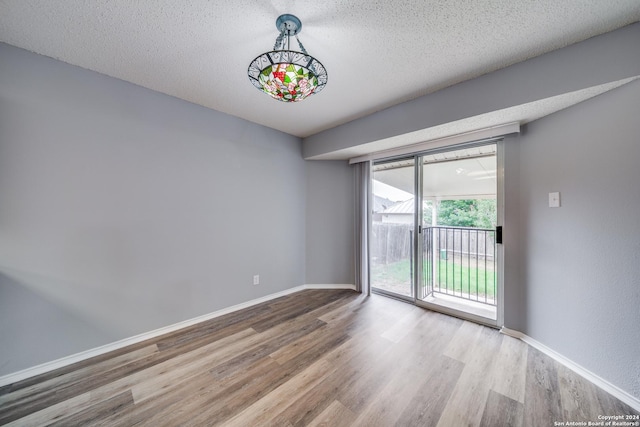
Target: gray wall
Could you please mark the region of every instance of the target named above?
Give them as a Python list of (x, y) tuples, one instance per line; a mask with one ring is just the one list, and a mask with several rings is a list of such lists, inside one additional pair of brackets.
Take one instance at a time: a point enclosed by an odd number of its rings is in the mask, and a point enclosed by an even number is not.
[[(640, 109), (640, 81), (636, 81), (563, 111), (529, 124), (517, 142), (512, 155), (520, 160), (509, 167), (518, 168), (519, 184), (517, 197), (512, 190), (508, 197), (517, 204), (510, 207), (519, 212), (519, 225), (516, 232), (519, 243), (519, 283), (515, 284), (520, 304), (508, 316), (506, 326), (521, 330), (528, 335), (640, 399), (640, 125), (638, 121)], [(561, 208), (548, 208), (548, 192), (561, 191)]]
[[(520, 137), (512, 136), (504, 139), (504, 201), (503, 231), (504, 297), (504, 326), (519, 331), (524, 331), (524, 321), (525, 317), (521, 311), (525, 309), (522, 302), (525, 285), (520, 276), (520, 262), (526, 262), (523, 256), (521, 245), (521, 239), (519, 235), (520, 213), (519, 199), (520, 195), (520, 175), (519, 171), (520, 155)], [(526, 133), (526, 127), (522, 127), (520, 133)]]
[[(0, 375), (8, 373), (286, 289), (305, 284), (305, 213), (306, 173), (298, 138), (0, 43)], [(252, 274), (260, 274), (261, 285), (252, 286)]]
[(355, 227), (355, 167), (349, 165), (347, 161), (309, 161), (306, 165), (307, 210), (306, 217), (306, 284), (354, 284), (355, 270)]

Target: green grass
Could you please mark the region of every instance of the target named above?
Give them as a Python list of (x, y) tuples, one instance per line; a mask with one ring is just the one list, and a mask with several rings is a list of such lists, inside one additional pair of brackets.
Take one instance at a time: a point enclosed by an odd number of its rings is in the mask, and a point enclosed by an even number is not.
[(384, 283), (411, 283), (411, 277), (410, 267), (408, 259), (403, 261), (397, 262), (384, 265), (378, 264), (371, 266), (371, 270), (372, 278), (376, 278), (377, 281)]
[(441, 288), (448, 288), (449, 291), (462, 292), (463, 296), (468, 294), (491, 298), (495, 298), (495, 272), (472, 266), (468, 267), (453, 263), (440, 260), (438, 268), (435, 275), (435, 284), (439, 283)]
[[(462, 293), (462, 297), (467, 295), (483, 297), (494, 298), (495, 294), (494, 284), (495, 280), (495, 271), (486, 270), (480, 266), (476, 267), (472, 266), (467, 267), (451, 261), (439, 260), (438, 267), (435, 276), (435, 284), (439, 283), (442, 293), (448, 288), (448, 292)], [(388, 286), (409, 285), (411, 280), (409, 259), (385, 265), (373, 264), (371, 268), (371, 280), (373, 285), (384, 288)], [(430, 277), (428, 270), (429, 266), (425, 264), (424, 273), (425, 278)]]

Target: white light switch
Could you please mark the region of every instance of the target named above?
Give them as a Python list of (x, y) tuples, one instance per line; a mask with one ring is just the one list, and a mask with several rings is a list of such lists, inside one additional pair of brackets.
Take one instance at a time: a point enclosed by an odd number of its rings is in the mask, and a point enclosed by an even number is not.
[(560, 207), (560, 193), (558, 192), (552, 192), (550, 193), (549, 194), (549, 207), (555, 208)]

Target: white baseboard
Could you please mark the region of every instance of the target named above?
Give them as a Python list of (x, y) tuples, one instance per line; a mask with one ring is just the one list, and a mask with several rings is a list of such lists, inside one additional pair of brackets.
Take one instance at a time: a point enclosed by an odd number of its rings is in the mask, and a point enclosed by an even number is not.
[(134, 344), (153, 338), (224, 315), (284, 296), (307, 289), (351, 289), (355, 290), (355, 285), (339, 284), (334, 285), (328, 284), (314, 285), (304, 285), (292, 288), (242, 303), (200, 316), (121, 340), (45, 363), (0, 377), (0, 387), (10, 384), (63, 367)]
[(630, 406), (635, 410), (640, 412), (640, 400), (592, 372), (576, 363), (536, 340), (521, 332), (504, 327), (501, 327), (501, 333), (514, 338), (519, 339), (550, 357), (596, 385), (616, 398)]
[(351, 284), (305, 284), (304, 287), (306, 289), (335, 289), (354, 290), (355, 292), (356, 288), (355, 285)]

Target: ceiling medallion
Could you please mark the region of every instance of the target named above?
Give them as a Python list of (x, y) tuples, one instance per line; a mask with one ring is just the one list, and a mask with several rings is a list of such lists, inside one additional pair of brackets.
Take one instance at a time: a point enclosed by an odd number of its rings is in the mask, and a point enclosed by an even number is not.
[[(276, 39), (273, 50), (262, 54), (255, 58), (248, 67), (248, 77), (255, 87), (276, 99), (285, 102), (295, 102), (300, 101), (315, 93), (319, 92), (325, 87), (328, 78), (326, 70), (322, 64), (315, 58), (307, 53), (297, 35), (301, 30), (302, 25), (300, 20), (295, 16), (290, 14), (282, 14), (276, 21), (276, 27), (280, 33)], [(291, 40), (293, 36), (297, 41), (300, 51), (291, 50)]]

